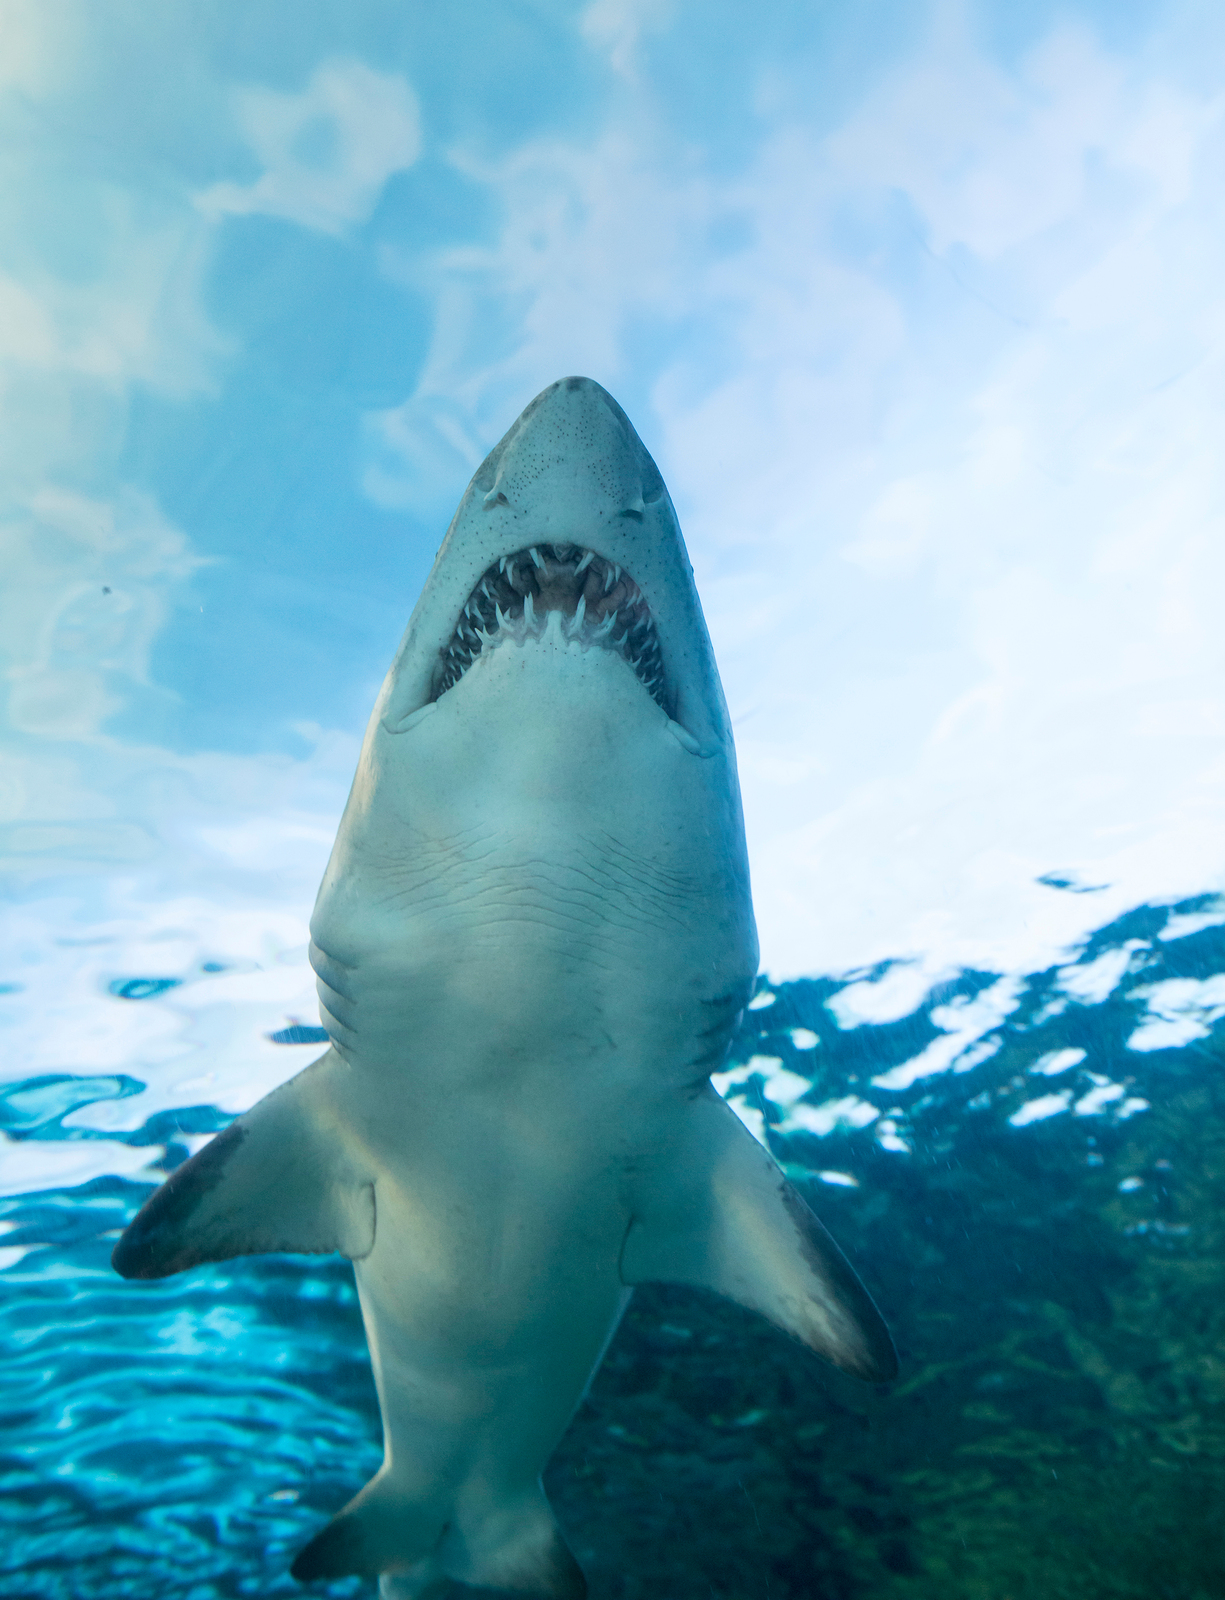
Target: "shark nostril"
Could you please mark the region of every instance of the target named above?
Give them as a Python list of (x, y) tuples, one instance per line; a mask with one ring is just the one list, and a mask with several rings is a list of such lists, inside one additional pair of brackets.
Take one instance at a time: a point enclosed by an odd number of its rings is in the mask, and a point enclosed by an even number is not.
[(505, 494), (498, 490), (492, 490), (484, 497), (483, 503), (484, 509), (493, 509), (499, 506), (509, 505), (509, 503)]

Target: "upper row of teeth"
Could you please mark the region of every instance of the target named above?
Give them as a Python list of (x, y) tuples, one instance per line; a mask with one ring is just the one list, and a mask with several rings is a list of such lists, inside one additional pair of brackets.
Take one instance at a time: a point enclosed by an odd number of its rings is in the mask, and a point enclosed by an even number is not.
[[(514, 586), (516, 577), (515, 564), (521, 554), (501, 557), (498, 563), (498, 572), (507, 577), (509, 583)], [(622, 578), (622, 568), (616, 563), (609, 562), (607, 567), (602, 592), (608, 594)], [(588, 550), (574, 568), (573, 577), (579, 577), (596, 558), (595, 552)], [(536, 568), (543, 571), (546, 566), (537, 546), (530, 546), (526, 552)], [(636, 604), (641, 598), (641, 591), (628, 579), (630, 589), (629, 600)], [(494, 601), (488, 587), (488, 578), (483, 578), (477, 589), (489, 600)], [(464, 608), (465, 616), (471, 616), (472, 597)]]

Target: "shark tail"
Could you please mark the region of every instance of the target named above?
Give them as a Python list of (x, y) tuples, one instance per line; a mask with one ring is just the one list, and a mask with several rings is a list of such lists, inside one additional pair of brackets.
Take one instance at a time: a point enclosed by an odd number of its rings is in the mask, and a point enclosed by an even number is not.
[(587, 1590), (582, 1571), (567, 1545), (538, 1482), (527, 1494), (505, 1496), (491, 1506), (487, 1495), (462, 1491), (449, 1505), (430, 1495), (413, 1501), (385, 1468), (301, 1551), (291, 1567), (293, 1577), (303, 1582), (349, 1575), (380, 1576), (380, 1600), (459, 1600), (459, 1596), (502, 1596), (519, 1600), (584, 1600)]

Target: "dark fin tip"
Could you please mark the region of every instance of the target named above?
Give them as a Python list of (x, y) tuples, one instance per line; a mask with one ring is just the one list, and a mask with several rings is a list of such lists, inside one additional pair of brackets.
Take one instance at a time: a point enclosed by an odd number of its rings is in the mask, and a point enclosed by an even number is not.
[(247, 1133), (237, 1121), (216, 1135), (207, 1145), (181, 1166), (156, 1190), (127, 1228), (112, 1252), (111, 1263), (115, 1271), (126, 1279), (153, 1279), (171, 1275), (207, 1258), (182, 1243), (181, 1233), (203, 1197), (221, 1181), (226, 1164)]
[(863, 1373), (865, 1381), (880, 1385), (887, 1385), (897, 1378), (899, 1370), (899, 1358), (892, 1338), (882, 1320), (884, 1335), (884, 1348), (879, 1342), (872, 1352), (873, 1366)]
[(899, 1368), (897, 1352), (887, 1326), (872, 1298), (836, 1242), (794, 1186), (784, 1180), (782, 1197), (800, 1236), (804, 1252), (817, 1276), (831, 1279), (852, 1316), (861, 1338), (854, 1350), (849, 1350), (834, 1363), (863, 1381), (876, 1384), (887, 1383), (896, 1378)]
[(337, 1578), (350, 1575), (377, 1576), (377, 1569), (371, 1570), (363, 1555), (365, 1542), (360, 1516), (342, 1511), (327, 1524), (297, 1555), (290, 1568), (291, 1575), (300, 1582), (309, 1582), (322, 1578)]
[(347, 1575), (332, 1565), (327, 1558), (328, 1551), (320, 1548), (322, 1542), (322, 1535), (314, 1539), (300, 1551), (291, 1564), (290, 1573), (295, 1580), (306, 1584), (320, 1578), (329, 1578)]

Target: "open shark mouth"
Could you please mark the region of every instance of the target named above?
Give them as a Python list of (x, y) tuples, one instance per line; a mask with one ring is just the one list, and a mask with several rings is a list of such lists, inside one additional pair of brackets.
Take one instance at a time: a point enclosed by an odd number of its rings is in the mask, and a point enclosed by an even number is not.
[(661, 708), (668, 714), (661, 652), (655, 625), (642, 592), (622, 568), (589, 550), (573, 544), (537, 544), (504, 557), (486, 570), (468, 598), (449, 644), (441, 651), (431, 698), (436, 701), (458, 682), (481, 653), (509, 638), (518, 642), (556, 630), (562, 638), (619, 652)]

